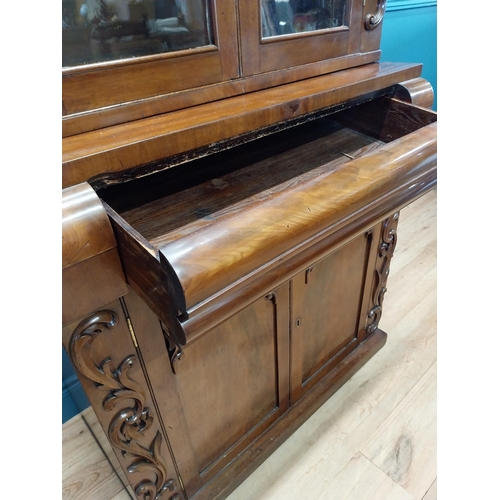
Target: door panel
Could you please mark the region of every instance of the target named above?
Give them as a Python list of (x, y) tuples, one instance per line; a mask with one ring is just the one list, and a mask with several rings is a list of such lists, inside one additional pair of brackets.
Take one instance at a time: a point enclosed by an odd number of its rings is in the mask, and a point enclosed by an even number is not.
[(292, 357), (292, 398), (294, 402), (301, 397), (307, 388), (315, 383), (353, 348), (357, 343), (358, 322), (363, 291), (368, 253), (368, 239), (361, 235), (331, 255), (320, 261), (293, 279), (292, 290), (292, 316), (291, 335)]
[(218, 471), (232, 454), (227, 452), (241, 440), (251, 439), (251, 435), (256, 435), (277, 417), (279, 404), (277, 366), (275, 306), (272, 300), (262, 298), (205, 335), (185, 347), (183, 360), (179, 364), (176, 381), (200, 474), (205, 474), (210, 466)]

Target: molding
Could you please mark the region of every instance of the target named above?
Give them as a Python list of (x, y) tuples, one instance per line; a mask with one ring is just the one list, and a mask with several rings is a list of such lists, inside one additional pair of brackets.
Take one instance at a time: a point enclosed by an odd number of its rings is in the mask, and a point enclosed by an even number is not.
[(388, 0), (386, 8), (386, 12), (405, 10), (427, 7), (437, 7), (437, 0)]
[(80, 388), (81, 386), (77, 376), (74, 374), (64, 379), (63, 380), (63, 395), (70, 394), (72, 395), (72, 393)]
[(376, 28), (382, 21), (384, 16), (386, 5), (386, 0), (379, 0), (377, 4), (377, 8), (375, 14), (367, 14), (365, 18), (365, 30), (372, 30)]
[(76, 373), (62, 380), (62, 387), (63, 409), (64, 421), (68, 420), (77, 414), (89, 407), (90, 403), (76, 375)]

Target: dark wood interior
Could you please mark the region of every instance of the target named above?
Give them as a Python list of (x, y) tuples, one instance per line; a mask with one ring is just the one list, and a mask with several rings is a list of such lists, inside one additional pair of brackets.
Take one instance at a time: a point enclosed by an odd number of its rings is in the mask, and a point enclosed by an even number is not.
[(304, 182), (326, 171), (334, 169), (355, 157), (377, 147), (380, 142), (339, 125), (328, 117), (260, 139), (221, 153), (193, 161), (178, 168), (174, 168), (118, 186), (114, 186), (98, 191), (99, 195), (142, 235), (153, 243), (157, 240), (162, 243), (194, 231), (218, 218), (236, 213), (249, 204), (263, 201), (297, 183)]
[(194, 160), (156, 174), (98, 190), (98, 194), (133, 227), (156, 247), (207, 226), (219, 218), (237, 213), (249, 204), (261, 202), (274, 195), (300, 183), (337, 168), (350, 160), (367, 153), (381, 145), (394, 140), (436, 121), (436, 115), (419, 108), (410, 108), (412, 112), (406, 113), (408, 106), (393, 100), (382, 98), (321, 118), (288, 129), (200, 159)]

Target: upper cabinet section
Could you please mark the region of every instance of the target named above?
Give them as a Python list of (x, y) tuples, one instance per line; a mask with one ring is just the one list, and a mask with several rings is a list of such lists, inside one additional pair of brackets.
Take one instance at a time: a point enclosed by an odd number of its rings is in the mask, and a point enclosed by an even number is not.
[(379, 60), (380, 24), (385, 6), (385, 0), (62, 0), (63, 135), (68, 136), (270, 87)]
[(186, 89), (200, 87), (237, 78), (239, 74), (238, 67), (237, 39), (235, 6), (233, 0), (210, 1), (206, 0), (63, 0), (63, 26), (62, 30), (63, 50), (63, 115), (70, 115), (163, 95)]

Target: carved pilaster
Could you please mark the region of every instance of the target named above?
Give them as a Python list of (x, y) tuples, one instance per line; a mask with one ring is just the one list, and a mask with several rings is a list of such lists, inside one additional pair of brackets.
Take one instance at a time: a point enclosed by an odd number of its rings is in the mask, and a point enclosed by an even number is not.
[(144, 500), (169, 500), (182, 498), (177, 493), (169, 497), (169, 492), (174, 492), (177, 487), (176, 480), (168, 477), (167, 465), (162, 452), (163, 437), (159, 429), (150, 443), (146, 442), (145, 434), (152, 427), (154, 420), (151, 410), (146, 405), (146, 391), (142, 386), (130, 377), (130, 371), (137, 361), (135, 354), (128, 355), (116, 366), (111, 358), (107, 357), (98, 363), (94, 361), (92, 354), (93, 344), (98, 337), (105, 332), (116, 327), (118, 323), (118, 317), (113, 311), (105, 310), (96, 313), (82, 321), (75, 329), (70, 339), (69, 348), (70, 357), (80, 374), (94, 382), (95, 386), (105, 394), (102, 400), (102, 408), (111, 415), (107, 433), (110, 443), (120, 451), (127, 464), (126, 470), (131, 474), (141, 473), (137, 483), (132, 485), (137, 498)]
[(399, 219), (399, 211), (391, 217), (387, 219), (383, 222), (375, 270), (374, 283), (372, 295), (372, 307), (369, 312), (366, 323), (366, 334), (369, 335), (377, 329), (382, 313), (382, 307), (385, 294), (387, 290), (387, 281), (390, 270), (390, 263), (393, 256), (397, 240), (397, 226)]

